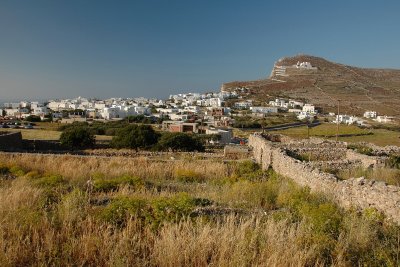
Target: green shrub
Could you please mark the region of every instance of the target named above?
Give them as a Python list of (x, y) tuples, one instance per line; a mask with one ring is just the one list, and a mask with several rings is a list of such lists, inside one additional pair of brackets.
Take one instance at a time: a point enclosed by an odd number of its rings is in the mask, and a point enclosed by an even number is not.
[(8, 167), (6, 166), (4, 166), (0, 165), (0, 175), (8, 174), (10, 171)]
[(60, 139), (60, 143), (64, 146), (71, 149), (76, 148), (81, 148), (90, 147), (94, 145), (95, 143), (95, 139), (94, 135), (88, 127), (74, 127), (72, 128), (68, 128), (61, 134)]
[(10, 173), (16, 176), (24, 176), (25, 174), (25, 170), (18, 166), (12, 166), (9, 170)]
[(204, 182), (205, 180), (204, 176), (203, 175), (192, 170), (182, 169), (177, 169), (174, 174), (175, 178), (179, 181), (184, 182)]
[(157, 144), (156, 149), (162, 151), (172, 150), (173, 151), (184, 151), (188, 152), (193, 151), (197, 151), (201, 152), (205, 150), (203, 143), (197, 138), (191, 135), (184, 133), (174, 133), (166, 132), (162, 134), (162, 135)]
[(265, 174), (257, 163), (254, 162), (249, 160), (245, 160), (247, 161), (242, 161), (237, 163), (234, 168), (234, 173), (239, 177), (247, 180), (254, 181), (258, 181), (263, 179)]
[(180, 193), (170, 197), (159, 197), (149, 201), (142, 198), (134, 197), (120, 197), (113, 199), (111, 203), (100, 212), (100, 217), (107, 222), (119, 226), (125, 226), (126, 222), (129, 217), (134, 217), (142, 221), (152, 225), (153, 228), (156, 229), (165, 222), (177, 222), (184, 217), (189, 216), (195, 207), (196, 205), (203, 206), (209, 205), (213, 202), (205, 199), (195, 199), (185, 193)]
[(41, 117), (39, 117), (41, 116), (31, 115), (27, 117), (23, 120), (30, 122), (41, 122)]
[(357, 144), (350, 144), (346, 147), (349, 149), (351, 149), (357, 152), (358, 153), (370, 156), (374, 155), (373, 153), (373, 149), (369, 147), (363, 145)]
[(76, 189), (62, 196), (61, 200), (58, 206), (58, 211), (62, 222), (71, 223), (75, 223), (84, 218), (87, 214), (87, 210), (88, 200), (84, 193), (80, 189)]
[(129, 148), (138, 150), (139, 149), (143, 149), (150, 148), (157, 143), (159, 137), (158, 133), (154, 131), (152, 127), (148, 125), (139, 125), (133, 124), (135, 125), (129, 125), (117, 131), (116, 135), (113, 138), (111, 144), (114, 148)]
[(143, 199), (139, 198), (125, 197), (119, 197), (114, 199), (113, 199), (111, 203), (101, 211), (100, 216), (103, 220), (109, 223), (119, 226), (124, 226), (128, 218), (132, 216), (142, 220), (144, 220), (146, 216), (147, 210), (147, 201)]
[(61, 186), (66, 184), (66, 182), (62, 176), (60, 175), (50, 175), (46, 176), (34, 179), (33, 182), (36, 185), (40, 187), (51, 188)]
[(178, 222), (182, 218), (190, 215), (194, 208), (196, 204), (196, 200), (185, 193), (180, 193), (176, 195), (171, 197), (162, 197), (155, 199), (151, 203), (151, 207), (152, 211), (148, 219), (153, 226), (157, 227), (164, 222)]
[(391, 168), (395, 168), (400, 169), (400, 156), (398, 155), (390, 155), (386, 162), (386, 166)]
[(128, 185), (134, 189), (134, 190), (138, 190), (144, 187), (144, 181), (140, 178), (127, 175), (125, 175), (118, 177), (114, 178), (106, 179), (102, 177), (94, 179), (94, 186), (93, 186), (95, 191), (108, 192), (117, 190), (120, 186), (124, 185)]

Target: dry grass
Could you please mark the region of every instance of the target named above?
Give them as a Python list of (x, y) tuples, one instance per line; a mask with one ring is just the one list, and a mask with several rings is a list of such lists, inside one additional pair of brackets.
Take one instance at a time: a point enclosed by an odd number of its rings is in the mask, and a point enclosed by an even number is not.
[(386, 168), (379, 168), (367, 169), (360, 167), (357, 168), (340, 171), (337, 175), (340, 179), (344, 179), (355, 178), (363, 176), (367, 179), (373, 179), (373, 180), (386, 182), (386, 183), (391, 185), (400, 186), (400, 170), (398, 169)]
[(34, 140), (59, 140), (61, 133), (62, 132), (51, 130), (31, 129), (2, 129), (2, 131), (19, 132), (21, 132), (22, 136), (23, 139)]
[[(347, 136), (339, 137), (339, 141), (351, 142), (368, 142), (373, 143), (380, 146), (393, 145), (400, 146), (400, 133), (383, 129), (361, 129), (355, 126), (351, 125), (340, 125), (339, 131), (339, 135), (349, 135)], [(327, 138), (324, 136), (333, 136), (327, 139), (335, 139), (336, 129), (336, 125), (329, 123), (325, 123), (310, 129), (310, 136), (314, 136), (318, 137)], [(284, 130), (276, 131), (276, 133), (280, 133), (291, 137), (300, 139), (307, 138), (307, 127), (298, 127)]]
[[(0, 266), (9, 266), (170, 266), (367, 266), (398, 266), (400, 249), (400, 228), (384, 223), (380, 215), (372, 210), (367, 213), (345, 212), (322, 196), (314, 195), (271, 172), (263, 173), (252, 164), (232, 162), (228, 164), (215, 160), (187, 160), (159, 161), (142, 158), (104, 158), (10, 154), (2, 153), (0, 157), (1, 166), (7, 166), (0, 169), (0, 216)], [(108, 180), (121, 175), (130, 175), (125, 179), (115, 179), (111, 181), (130, 181), (128, 177), (137, 177), (135, 186), (126, 183), (111, 191), (92, 191), (85, 185), (88, 178)], [(195, 211), (205, 207), (212, 212), (197, 216)], [(188, 210), (193, 210), (183, 216), (179, 214)], [(5, 176), (5, 170), (11, 172)]]

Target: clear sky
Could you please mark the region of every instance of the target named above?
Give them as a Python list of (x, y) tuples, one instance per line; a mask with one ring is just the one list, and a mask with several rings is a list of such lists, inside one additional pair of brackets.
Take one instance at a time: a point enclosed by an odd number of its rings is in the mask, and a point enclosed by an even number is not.
[(223, 82), (264, 78), (269, 75), (273, 63), (281, 57), (302, 53), (320, 56), (336, 62), (365, 67), (377, 67), (400, 68), (400, 1), (338, 0), (331, 1), (315, 0), (287, 0), (283, 1), (251, 0), (133, 0), (126, 1), (111, 0), (0, 0), (0, 100), (60, 98), (80, 96), (105, 98), (110, 97), (134, 97), (139, 96), (163, 98), (173, 93), (192, 91), (217, 91)]

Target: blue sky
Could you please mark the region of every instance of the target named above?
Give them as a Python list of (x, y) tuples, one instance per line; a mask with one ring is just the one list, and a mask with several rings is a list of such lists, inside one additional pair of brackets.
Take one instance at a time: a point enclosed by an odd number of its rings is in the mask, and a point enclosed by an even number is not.
[(228, 81), (259, 79), (269, 75), (273, 63), (281, 57), (304, 53), (323, 57), (336, 62), (365, 67), (400, 68), (400, 15), (400, 1), (337, 0), (333, 1), (291, 1), (181, 0), (132, 0), (128, 1), (76, 0), (0, 0), (0, 100), (15, 99), (37, 99), (81, 96), (102, 98), (111, 97), (165, 97), (173, 93), (192, 91), (218, 91), (221, 84)]

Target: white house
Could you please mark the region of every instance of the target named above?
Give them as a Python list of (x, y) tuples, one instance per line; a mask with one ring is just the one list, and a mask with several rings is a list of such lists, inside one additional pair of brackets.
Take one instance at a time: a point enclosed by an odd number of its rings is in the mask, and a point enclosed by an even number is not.
[(216, 107), (221, 107), (223, 104), (223, 100), (219, 98), (210, 98), (205, 100), (205, 106)]
[(317, 68), (312, 66), (310, 62), (296, 62), (298, 63), (294, 66), (297, 68), (304, 69), (311, 69), (309, 70), (317, 69)]
[(104, 119), (109, 120), (116, 118), (120, 118), (121, 116), (121, 107), (113, 106), (115, 107), (108, 107), (104, 108), (102, 113), (101, 114), (101, 115)]
[(43, 118), (44, 116), (49, 114), (49, 109), (46, 107), (39, 107), (41, 106), (33, 108), (32, 112), (30, 112), (34, 115), (39, 116)]
[(232, 129), (222, 128), (207, 128), (206, 130), (206, 134), (216, 134), (220, 135), (220, 139), (217, 141), (212, 141), (212, 143), (225, 144), (229, 144), (231, 141), (233, 137), (233, 134)]
[(301, 112), (297, 114), (297, 118), (300, 120), (308, 119), (314, 116), (312, 114), (307, 112), (301, 111)]
[(366, 118), (370, 118), (372, 119), (377, 117), (377, 112), (375, 111), (366, 111), (363, 116)]
[(251, 107), (252, 107), (252, 103), (248, 101), (245, 101), (241, 102), (237, 102), (234, 104), (235, 108), (240, 109), (247, 109)]
[(5, 109), (7, 117), (8, 116), (22, 117), (22, 114), (29, 114), (29, 109), (25, 108), (8, 108), (10, 109)]
[(386, 116), (386, 115), (384, 116), (377, 116), (375, 120), (380, 123), (387, 123), (392, 122), (394, 118), (392, 117)]
[(278, 112), (278, 108), (276, 107), (250, 107), (250, 110), (254, 113), (260, 113), (264, 114), (271, 113), (276, 113)]
[(311, 104), (305, 104), (302, 109), (302, 111), (310, 114), (316, 114), (315, 106)]
[[(134, 110), (136, 114), (146, 115), (150, 115), (151, 113), (151, 109), (148, 107), (136, 106), (138, 107), (134, 107)], [(133, 115), (135, 115), (134, 113)]]
[(358, 123), (362, 123), (362, 119), (361, 121), (358, 117), (347, 115), (336, 115), (336, 120), (333, 121), (333, 123), (337, 123), (337, 122), (346, 124), (350, 125), (351, 124)]
[(288, 112), (290, 113), (294, 113), (298, 115), (302, 112), (302, 109), (291, 108), (293, 109), (289, 109)]

